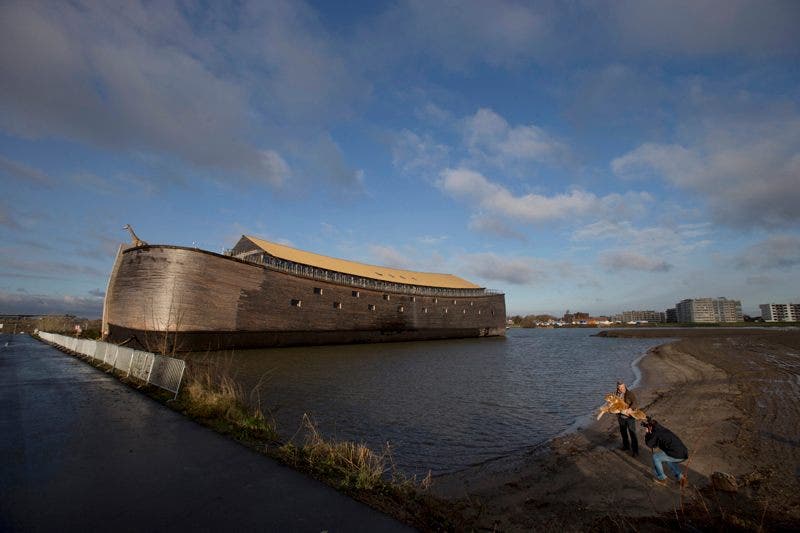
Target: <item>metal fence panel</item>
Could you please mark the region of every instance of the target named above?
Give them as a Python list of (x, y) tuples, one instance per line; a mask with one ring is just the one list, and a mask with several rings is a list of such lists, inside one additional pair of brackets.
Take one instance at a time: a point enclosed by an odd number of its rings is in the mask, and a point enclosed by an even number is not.
[(96, 341), (92, 341), (92, 346), (89, 352), (89, 356), (93, 359), (97, 359), (97, 354), (105, 351), (106, 347), (104, 346), (105, 342)]
[(98, 351), (96, 359), (99, 361), (105, 362), (108, 357), (110, 352), (115, 353), (117, 346), (113, 344), (107, 343), (102, 343), (102, 348)]
[(101, 359), (104, 357), (108, 344), (104, 342), (95, 342), (95, 349), (91, 357), (96, 360)]
[(178, 359), (137, 350), (100, 341), (85, 339), (78, 339), (74, 337), (39, 331), (39, 337), (48, 342), (65, 348), (75, 353), (81, 354), (103, 362), (115, 368), (146, 382), (175, 393), (177, 397), (185, 370), (185, 361)]
[(150, 352), (137, 351), (134, 352), (129, 374), (143, 381), (147, 382), (151, 372), (154, 356)]
[(117, 347), (116, 346), (114, 367), (119, 370), (128, 373), (130, 369), (134, 351), (133, 349), (124, 347)]
[(120, 350), (130, 350), (130, 348), (124, 348), (115, 344), (108, 344), (106, 347), (106, 351), (103, 355), (103, 362), (109, 366), (113, 366), (117, 361), (119, 354)]
[(84, 342), (83, 352), (86, 356), (93, 357), (96, 348), (97, 342), (93, 340), (88, 340)]
[(185, 361), (165, 356), (154, 355), (154, 360), (148, 382), (175, 393), (176, 398), (179, 391), (185, 368)]

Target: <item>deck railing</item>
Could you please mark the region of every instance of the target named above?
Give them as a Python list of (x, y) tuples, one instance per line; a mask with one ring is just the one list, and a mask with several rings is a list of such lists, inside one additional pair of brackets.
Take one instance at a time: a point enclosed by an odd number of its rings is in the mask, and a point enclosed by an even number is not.
[(236, 258), (271, 269), (316, 280), (329, 282), (352, 287), (369, 289), (379, 291), (413, 295), (451, 297), (475, 297), (504, 294), (500, 291), (491, 289), (452, 289), (421, 286), (383, 281), (328, 270), (283, 260), (259, 251), (249, 251), (232, 255)]

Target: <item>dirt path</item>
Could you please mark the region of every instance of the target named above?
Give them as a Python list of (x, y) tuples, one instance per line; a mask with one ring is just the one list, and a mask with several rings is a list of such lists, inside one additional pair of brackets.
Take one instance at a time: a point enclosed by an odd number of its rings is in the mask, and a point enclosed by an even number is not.
[[(689, 485), (683, 491), (673, 482), (666, 488), (653, 483), (651, 456), (640, 433), (641, 455), (636, 459), (617, 449), (620, 442), (615, 416), (607, 416), (588, 428), (553, 441), (547, 451), (512, 457), (436, 480), (435, 492), (460, 506), (469, 525), (478, 529), (501, 530), (617, 528), (647, 524), (652, 527), (715, 524), (756, 529), (760, 526), (779, 528), (800, 525), (800, 346), (800, 332), (778, 332), (763, 335), (727, 333), (696, 335), (656, 348), (642, 360), (643, 386), (637, 390), (645, 411), (680, 436), (690, 449), (691, 458), (687, 466)], [(712, 490), (708, 479), (715, 470), (735, 474), (743, 488), (734, 495)]]

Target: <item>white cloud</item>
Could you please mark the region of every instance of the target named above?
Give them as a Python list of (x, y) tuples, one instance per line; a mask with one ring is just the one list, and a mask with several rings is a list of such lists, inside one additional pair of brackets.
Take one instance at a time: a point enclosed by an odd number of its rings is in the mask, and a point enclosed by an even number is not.
[(480, 213), (471, 215), (468, 228), (474, 231), (507, 238), (511, 238), (525, 241), (526, 237), (523, 233), (514, 229), (506, 222), (497, 216), (487, 215)]
[(601, 253), (600, 258), (600, 264), (606, 267), (609, 271), (624, 270), (634, 270), (650, 272), (665, 272), (671, 269), (672, 265), (663, 260), (655, 258), (651, 256), (646, 256), (630, 250), (615, 250)]
[(441, 235), (437, 236), (429, 235), (424, 235), (417, 240), (422, 244), (427, 245), (438, 245), (442, 243), (449, 238), (447, 235)]
[(712, 230), (710, 223), (689, 223), (673, 225), (643, 226), (637, 226), (629, 221), (602, 220), (580, 227), (574, 231), (572, 237), (573, 241), (611, 241), (625, 244), (636, 249), (639, 253), (647, 255), (682, 255), (708, 246), (712, 242), (709, 238)]
[(487, 280), (502, 281), (517, 285), (525, 285), (545, 279), (547, 275), (547, 271), (538, 267), (538, 263), (530, 258), (513, 258), (503, 257), (493, 253), (483, 253), (479, 254), (472, 254), (464, 257), (465, 262), (473, 274)]
[(452, 118), (451, 113), (432, 102), (427, 102), (415, 108), (415, 116), (421, 120), (437, 125), (447, 124)]
[(262, 150), (260, 154), (263, 168), (266, 170), (266, 174), (274, 184), (280, 184), (286, 181), (290, 174), (289, 166), (283, 158), (278, 153), (273, 150)]
[(602, 215), (611, 212), (638, 210), (652, 199), (648, 193), (611, 194), (603, 197), (578, 189), (574, 189), (568, 193), (546, 196), (532, 193), (516, 196), (503, 186), (489, 180), (479, 173), (465, 168), (453, 169), (449, 168), (441, 171), (439, 185), (443, 191), (452, 196), (470, 201), (487, 213), (499, 215), (526, 224), (542, 223), (572, 217), (579, 217), (589, 215)]
[(412, 269), (412, 263), (407, 256), (393, 247), (385, 245), (370, 245), (368, 248), (369, 254), (375, 264), (388, 267), (402, 269)]
[(425, 175), (432, 174), (447, 164), (450, 150), (447, 146), (436, 142), (430, 135), (419, 135), (409, 130), (404, 130), (395, 136), (392, 148), (393, 165), (404, 173), (412, 175), (420, 174)]
[(685, 186), (694, 183), (697, 170), (702, 164), (702, 160), (699, 155), (688, 149), (678, 145), (671, 145), (652, 143), (644, 143), (632, 151), (614, 159), (611, 164), (612, 170), (620, 177), (631, 179), (640, 179), (644, 177), (650, 177), (652, 170), (667, 176), (676, 184)]
[(481, 108), (472, 116), (468, 117), (464, 120), (463, 131), (465, 142), (470, 152), (500, 164), (517, 161), (554, 162), (564, 159), (568, 152), (567, 147), (555, 139), (541, 128), (533, 125), (511, 127), (505, 119), (490, 109)]
[(630, 178), (659, 177), (678, 187), (700, 194), (706, 200), (716, 221), (736, 227), (745, 227), (755, 225), (771, 228), (796, 226), (800, 221), (800, 186), (800, 116), (795, 109), (730, 110), (721, 116), (709, 111), (698, 120), (688, 117), (682, 129), (688, 130), (689, 142), (679, 144), (645, 143), (612, 161), (611, 166), (616, 175)]

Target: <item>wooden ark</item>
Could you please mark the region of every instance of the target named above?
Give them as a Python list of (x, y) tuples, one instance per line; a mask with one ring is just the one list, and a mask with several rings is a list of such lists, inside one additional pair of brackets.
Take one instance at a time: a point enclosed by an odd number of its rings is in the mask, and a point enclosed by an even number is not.
[(403, 341), (505, 335), (505, 296), (452, 275), (415, 272), (362, 264), (305, 252), (245, 235), (226, 255), (190, 248), (166, 245), (142, 245), (120, 250), (111, 274), (104, 307), (103, 332), (107, 340), (159, 351), (173, 351)]

